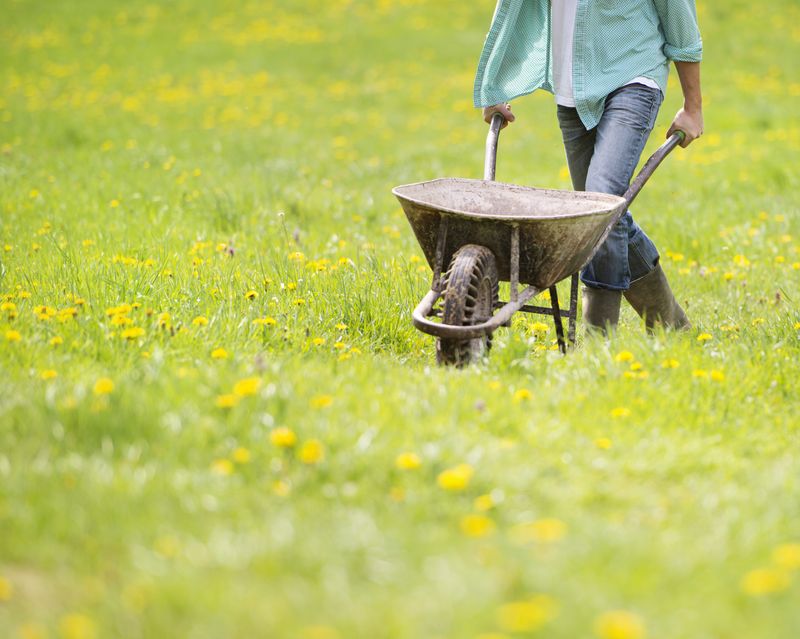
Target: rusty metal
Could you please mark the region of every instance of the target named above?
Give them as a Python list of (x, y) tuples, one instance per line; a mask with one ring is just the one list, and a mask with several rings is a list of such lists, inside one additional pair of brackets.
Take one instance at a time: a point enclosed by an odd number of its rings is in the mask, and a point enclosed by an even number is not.
[[(495, 182), (496, 156), (502, 117), (495, 113), (487, 136), (484, 179), (443, 178), (395, 187), (392, 192), (398, 198), (433, 273), (431, 289), (412, 312), (413, 324), (423, 332), (445, 339), (471, 339), (490, 334), (501, 326), (507, 326), (516, 311), (541, 313), (554, 316), (559, 347), (563, 354), (566, 350), (561, 313), (555, 284), (571, 275), (568, 340), (574, 344), (578, 286), (577, 272), (587, 263), (662, 161), (682, 140), (683, 132), (677, 132), (650, 157), (623, 197), (599, 193), (541, 189)], [(454, 253), (465, 244), (478, 244), (486, 247), (495, 255), (499, 280), (511, 282), (510, 301), (503, 304), (488, 321), (469, 326), (446, 325), (427, 319), (437, 314), (432, 307), (442, 295), (444, 265), (450, 262)], [(527, 301), (545, 289), (550, 289), (552, 308), (528, 305)], [(529, 285), (519, 292), (519, 284)]]

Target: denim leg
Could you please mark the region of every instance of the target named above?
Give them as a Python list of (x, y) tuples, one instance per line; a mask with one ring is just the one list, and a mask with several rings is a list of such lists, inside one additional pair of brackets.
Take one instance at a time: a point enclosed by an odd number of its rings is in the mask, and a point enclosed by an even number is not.
[[(627, 188), (647, 139), (653, 127), (663, 97), (660, 91), (643, 85), (634, 84), (625, 86), (611, 93), (606, 100), (603, 116), (596, 128), (595, 145), (586, 176), (585, 190), (622, 195)], [(625, 212), (581, 274), (582, 281), (589, 286), (614, 290), (627, 290), (631, 282), (642, 277), (652, 270), (660, 258), (653, 243), (633, 220), (630, 211)]]
[(596, 129), (586, 130), (575, 108), (557, 105), (557, 115), (565, 148), (568, 166), (573, 186), (576, 191), (586, 191), (586, 179), (589, 167), (595, 147)]

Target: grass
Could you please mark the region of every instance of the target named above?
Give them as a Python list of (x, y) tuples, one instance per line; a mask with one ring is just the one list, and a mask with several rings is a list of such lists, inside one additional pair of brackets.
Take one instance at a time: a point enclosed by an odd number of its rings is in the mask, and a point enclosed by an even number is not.
[[(497, 335), (490, 359), (461, 372), (434, 367), (434, 342), (411, 327), (410, 311), (428, 288), (429, 271), (390, 189), (394, 185), (444, 175), (480, 177), (485, 128), (470, 103), (472, 75), (493, 4), (347, 1), (124, 3), (86, 0), (73, 4), (5, 0), (3, 7), (0, 114), (0, 637), (157, 637), (546, 637), (787, 639), (796, 635), (800, 586), (800, 489), (796, 382), (800, 351), (797, 98), (798, 8), (788, 0), (757, 7), (742, 1), (699, 6), (705, 42), (706, 136), (671, 156), (637, 200), (635, 215), (661, 248), (664, 267), (696, 327), (688, 334), (647, 336), (629, 308), (613, 341), (585, 340), (566, 358), (553, 351), (553, 331), (522, 315)], [(509, 182), (569, 188), (551, 96), (538, 94), (514, 103), (518, 121), (501, 135), (498, 177)], [(680, 102), (675, 73), (648, 151), (655, 149)]]

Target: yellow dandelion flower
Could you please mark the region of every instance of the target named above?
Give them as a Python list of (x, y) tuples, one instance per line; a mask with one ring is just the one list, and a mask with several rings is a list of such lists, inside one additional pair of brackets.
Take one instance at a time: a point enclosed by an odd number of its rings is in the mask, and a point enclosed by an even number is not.
[(270, 440), (273, 445), (280, 448), (291, 448), (297, 443), (297, 437), (293, 431), (286, 427), (280, 427), (273, 429), (270, 433)]
[(460, 527), (462, 531), (466, 536), (478, 538), (488, 536), (494, 533), (496, 529), (496, 524), (488, 516), (477, 514), (470, 514), (463, 517), (460, 522)]
[(613, 358), (617, 362), (632, 362), (635, 358), (633, 353), (629, 351), (621, 351)]
[(626, 407), (617, 407), (611, 410), (610, 414), (612, 418), (625, 418), (631, 416), (631, 410)]
[(675, 359), (670, 358), (665, 360), (661, 363), (661, 367), (667, 369), (672, 369), (676, 368), (680, 366), (680, 362)]
[(129, 325), (133, 323), (132, 319), (126, 315), (114, 315), (111, 319), (110, 323), (114, 326), (125, 326)]
[(233, 463), (228, 459), (215, 459), (211, 465), (211, 469), (212, 473), (222, 476), (226, 476), (231, 475), (234, 469)]
[(161, 312), (157, 317), (157, 325), (161, 328), (166, 328), (170, 325), (171, 319), (170, 313), (165, 312)]
[(40, 378), (45, 381), (54, 379), (58, 377), (57, 371), (53, 369), (45, 369), (40, 374)]
[(326, 339), (322, 337), (317, 337), (312, 340), (312, 343), (316, 346), (320, 346), (325, 344), (326, 343)]
[(227, 351), (223, 348), (215, 348), (211, 353), (211, 359), (227, 359), (228, 355)]
[(715, 369), (710, 371), (710, 378), (714, 381), (723, 381), (725, 378), (724, 372), (720, 370)]
[(96, 395), (104, 395), (109, 394), (113, 392), (115, 387), (114, 381), (107, 377), (100, 377), (95, 383), (93, 387), (93, 393)]
[(343, 351), (347, 349), (347, 345), (345, 343), (341, 342), (336, 342), (333, 346), (333, 348), (339, 351)]
[(698, 338), (696, 338), (698, 342), (702, 342), (707, 341), (713, 339), (712, 335), (708, 333), (701, 333), (701, 334), (696, 337)]
[(311, 465), (321, 462), (324, 458), (324, 449), (322, 444), (319, 440), (311, 439), (304, 443), (299, 452), (299, 458), (304, 464)]
[(63, 338), (60, 336), (54, 336), (49, 340), (49, 344), (54, 347), (58, 346), (63, 344)]
[(519, 545), (523, 545), (533, 543), (554, 543), (560, 540), (567, 534), (568, 526), (561, 520), (554, 518), (544, 518), (538, 520), (520, 523), (515, 525), (510, 529), (508, 534), (511, 541)]
[(532, 399), (532, 395), (531, 391), (526, 388), (523, 388), (516, 390), (513, 396), (513, 402), (520, 402)]
[(612, 610), (604, 613), (595, 620), (594, 627), (595, 634), (601, 639), (644, 639), (646, 636), (646, 630), (643, 620), (637, 615), (628, 611), (622, 610)]
[(421, 466), (421, 459), (416, 453), (410, 452), (403, 452), (398, 455), (395, 460), (395, 467), (401, 470), (415, 470)]
[(491, 494), (484, 494), (475, 498), (473, 502), (473, 508), (477, 511), (481, 512), (485, 512), (491, 510), (495, 505), (494, 499)]
[(236, 463), (240, 464), (244, 464), (249, 463), (251, 459), (251, 455), (250, 451), (246, 448), (242, 447), (237, 447), (232, 454), (232, 460)]
[(773, 550), (772, 557), (773, 563), (779, 567), (790, 570), (800, 570), (800, 543), (789, 543), (779, 545)]
[(609, 438), (602, 437), (595, 439), (594, 443), (596, 447), (601, 449), (606, 450), (610, 449), (613, 445), (612, 441)]
[(9, 312), (14, 312), (18, 309), (15, 303), (8, 301), (1, 303), (0, 306), (0, 311)]
[(743, 592), (751, 596), (761, 596), (768, 595), (784, 591), (790, 586), (791, 582), (790, 576), (784, 569), (778, 568), (766, 568), (762, 569), (756, 569), (749, 572), (743, 577), (740, 583), (740, 587)]
[(708, 373), (706, 370), (700, 369), (694, 369), (692, 372), (692, 377), (697, 378), (706, 378), (708, 377)]
[(5, 339), (9, 342), (17, 342), (21, 341), (22, 337), (18, 331), (11, 329), (5, 331)]
[(291, 261), (302, 261), (305, 259), (305, 255), (301, 252), (297, 251), (293, 252), (288, 255), (288, 259)]
[(557, 615), (558, 609), (558, 604), (551, 596), (539, 594), (522, 601), (515, 601), (502, 605), (497, 609), (496, 618), (498, 624), (502, 630), (517, 633), (527, 633), (536, 631)]
[(337, 323), (335, 326), (336, 329), (340, 331), (348, 330), (346, 329), (348, 328), (347, 324), (341, 323)]
[(310, 404), (312, 408), (325, 408), (329, 406), (333, 403), (333, 397), (329, 395), (319, 395), (311, 398)]
[(145, 331), (143, 328), (134, 326), (123, 330), (120, 334), (121, 338), (128, 340), (133, 340), (138, 338), (144, 335)]
[(251, 300), (255, 299), (258, 297), (258, 293), (256, 291), (252, 290), (248, 290), (245, 294), (246, 299)]
[(301, 306), (305, 305), (306, 302), (304, 298), (295, 298), (292, 303), (297, 306)]
[(4, 577), (0, 575), (0, 602), (8, 601), (12, 598), (14, 591), (13, 587), (10, 581)]
[(205, 326), (208, 324), (208, 320), (206, 317), (202, 316), (196, 316), (192, 321), (192, 325), (197, 326)]
[(215, 403), (217, 407), (222, 408), (232, 408), (236, 406), (239, 401), (239, 397), (233, 394), (222, 394), (217, 397)]
[(441, 472), (437, 477), (437, 482), (440, 487), (449, 491), (460, 491), (467, 488), (474, 473), (473, 467), (468, 464), (459, 464), (459, 465), (449, 468)]
[(62, 639), (95, 639), (97, 635), (95, 622), (87, 615), (79, 613), (72, 613), (61, 618), (59, 625), (59, 631)]
[(269, 326), (273, 326), (277, 325), (277, 320), (271, 317), (266, 317), (262, 318), (253, 319), (252, 324), (256, 325)]
[(529, 325), (529, 329), (532, 333), (537, 334), (541, 334), (548, 333), (550, 329), (548, 325), (542, 322), (535, 321)]
[(233, 386), (233, 394), (240, 397), (252, 396), (256, 394), (260, 388), (261, 382), (260, 378), (256, 377), (249, 378), (246, 378), (239, 381)]

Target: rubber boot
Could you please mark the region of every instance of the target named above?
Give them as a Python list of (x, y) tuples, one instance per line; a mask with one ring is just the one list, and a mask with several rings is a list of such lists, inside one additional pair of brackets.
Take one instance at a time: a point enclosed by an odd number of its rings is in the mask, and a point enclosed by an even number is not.
[(650, 273), (632, 283), (630, 287), (624, 294), (626, 299), (641, 317), (645, 320), (646, 328), (649, 333), (654, 332), (656, 326), (660, 325), (665, 328), (677, 330), (688, 330), (691, 325), (685, 313), (676, 300), (671, 290), (660, 264), (658, 264)]
[(587, 333), (601, 334), (605, 336), (615, 331), (619, 320), (622, 292), (585, 286), (583, 290), (582, 314)]

